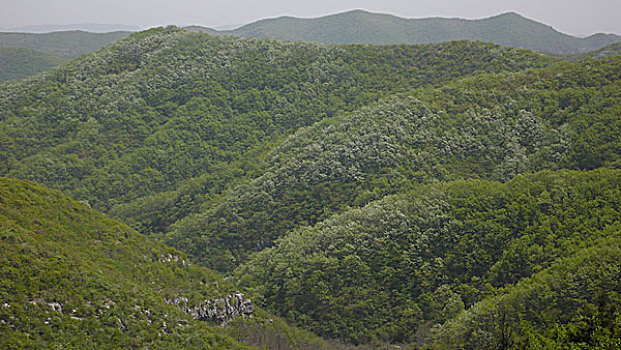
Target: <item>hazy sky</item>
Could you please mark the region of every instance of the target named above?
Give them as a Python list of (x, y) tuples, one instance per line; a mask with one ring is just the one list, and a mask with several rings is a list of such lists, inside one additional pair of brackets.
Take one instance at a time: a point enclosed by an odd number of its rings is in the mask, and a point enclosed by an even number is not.
[(415, 0), (305, 0), (261, 0), (253, 1), (231, 0), (0, 0), (0, 27), (7, 28), (29, 25), (46, 24), (103, 23), (115, 23), (147, 27), (171, 24), (182, 25), (195, 24), (213, 27), (221, 25), (246, 23), (264, 18), (288, 15), (299, 17), (314, 17), (358, 8), (376, 12), (389, 13), (408, 18), (417, 18), (433, 16), (446, 17), (481, 18), (509, 11), (515, 11), (527, 17), (552, 26), (560, 31), (576, 35), (591, 34), (597, 32), (612, 32), (621, 34), (621, 0)]

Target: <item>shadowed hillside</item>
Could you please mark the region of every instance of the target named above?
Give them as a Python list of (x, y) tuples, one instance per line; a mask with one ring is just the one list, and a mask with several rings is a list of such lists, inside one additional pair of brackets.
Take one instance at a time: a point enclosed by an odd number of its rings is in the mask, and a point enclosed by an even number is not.
[(0, 81), (11, 80), (20, 80), (60, 65), (67, 61), (59, 57), (41, 52), (33, 49), (25, 48), (6, 48), (0, 47)]
[(93, 33), (82, 31), (61, 31), (41, 34), (29, 33), (10, 33), (8, 32), (0, 33), (0, 47), (10, 47), (29, 48), (66, 59), (72, 59), (84, 54), (92, 52), (115, 41), (129, 36), (132, 32), (125, 32), (121, 31), (106, 33)]

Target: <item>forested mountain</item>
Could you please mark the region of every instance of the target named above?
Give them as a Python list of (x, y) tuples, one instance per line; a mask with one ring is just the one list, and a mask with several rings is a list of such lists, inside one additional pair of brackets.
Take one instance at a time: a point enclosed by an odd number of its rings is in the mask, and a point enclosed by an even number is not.
[(58, 192), (30, 182), (0, 178), (0, 244), (3, 253), (0, 259), (0, 347), (4, 349), (78, 348), (85, 349), (149, 348), (156, 349), (257, 349), (261, 348), (298, 349), (339, 349), (341, 345), (323, 341), (312, 334), (289, 327), (282, 321), (258, 309), (249, 319), (239, 317), (223, 328), (218, 320), (197, 320), (184, 308), (200, 306), (206, 301), (215, 301), (235, 292), (232, 285), (205, 268), (192, 264), (185, 255), (171, 248), (151, 241), (132, 229), (93, 210), (86, 205), (72, 200)]
[(6, 48), (0, 47), (0, 81), (11, 80), (20, 80), (60, 65), (67, 61), (59, 57), (41, 52), (33, 49), (25, 48)]
[(129, 36), (132, 32), (122, 31), (103, 33), (94, 33), (82, 31), (57, 31), (59, 32), (43, 33), (39, 34), (33, 33), (24, 33), (0, 32), (0, 47), (29, 48), (65, 59), (72, 59), (84, 54), (92, 52), (115, 41)]
[(140, 28), (136, 26), (117, 24), (91, 23), (80, 23), (76, 24), (64, 24), (60, 25), (56, 24), (31, 25), (11, 28), (7, 29), (0, 28), (0, 31), (10, 32), (31, 33), (41, 33), (77, 31), (82, 31), (96, 33), (104, 33), (124, 31), (127, 32), (135, 32), (140, 30)]
[(44, 33), (0, 32), (0, 81), (11, 80), (20, 80), (51, 69), (69, 60), (97, 50), (113, 42), (129, 36), (132, 32), (126, 31), (119, 31), (103, 33), (95, 33), (78, 30), (59, 31)]
[[(436, 89), (424, 88), (415, 92), (419, 99), (387, 99), (372, 107), (320, 122), (289, 137), (266, 157), (266, 171), (255, 179), (226, 193), (224, 197), (203, 213), (190, 215), (173, 225), (170, 242), (208, 261), (210, 266), (226, 270), (243, 260), (249, 252), (270, 246), (273, 240), (298, 226), (313, 224), (349, 206), (357, 206), (421, 183), (474, 177), (505, 181), (520, 173), (557, 168), (591, 169), (603, 166), (618, 166), (620, 153), (618, 132), (621, 128), (621, 102), (618, 97), (620, 87), (621, 59), (577, 64), (559, 64), (549, 68), (496, 75), (481, 75), (451, 83)], [(141, 208), (129, 212), (151, 213)]]
[[(501, 339), (496, 318), (492, 304), (506, 305), (508, 340), (528, 346), (534, 345), (522, 338), (546, 331), (554, 324), (566, 323), (578, 317), (579, 308), (597, 307), (599, 296), (606, 299), (613, 314), (609, 330), (620, 334), (621, 286), (618, 282), (621, 275), (621, 170), (599, 170), (590, 172), (546, 172), (516, 177), (505, 184), (480, 180), (450, 182), (421, 187), (397, 196), (389, 196), (361, 208), (346, 211), (312, 227), (296, 229), (278, 241), (275, 247), (263, 250), (238, 270), (238, 277), (249, 287), (257, 286), (267, 306), (325, 336), (346, 338), (354, 342), (367, 342), (373, 339), (425, 342), (434, 325), (446, 322), (436, 337), (450, 343), (450, 348), (496, 348)], [(580, 276), (566, 276), (572, 270), (559, 262), (568, 257)], [(532, 281), (512, 286), (522, 279), (533, 275)], [(596, 264), (590, 264), (599, 254), (602, 260)], [(470, 309), (466, 315), (459, 315), (465, 308)], [(538, 302), (553, 299), (554, 304)]]
[[(0, 176), (36, 181), (67, 193), (82, 205), (34, 183), (4, 179), (0, 207), (6, 255), (1, 300), (26, 306), (0, 313), (22, 319), (7, 312), (35, 312), (37, 322), (6, 328), (11, 342), (32, 347), (77, 346), (100, 341), (114, 330), (116, 346), (166, 347), (173, 343), (199, 347), (348, 348), (293, 328), (270, 313), (324, 336), (370, 347), (497, 349), (524, 348), (616, 348), (619, 344), (621, 224), (621, 55), (597, 60), (585, 57), (573, 62), (528, 51), (479, 42), (461, 41), (420, 45), (344, 45), (340, 46), (211, 35), (170, 27), (139, 32), (31, 79), (2, 83), (0, 91)], [(193, 320), (182, 308), (164, 302), (181, 293), (193, 303), (206, 298), (218, 298), (239, 288), (261, 306), (254, 318), (220, 328)], [(89, 326), (103, 325), (84, 337), (69, 314), (46, 314), (28, 301), (68, 304), (105, 297), (122, 306), (98, 320), (95, 306)], [(141, 323), (134, 301), (143, 297), (170, 328), (172, 314), (184, 325), (160, 338), (162, 322)], [(172, 257), (174, 263), (143, 259), (149, 252)], [(42, 270), (60, 271), (50, 275), (36, 274)], [(65, 291), (78, 281), (83, 288)], [(206, 267), (227, 275), (224, 280)], [(60, 288), (39, 287), (59, 282)], [(38, 261), (17, 266), (16, 261)]]
[[(144, 232), (162, 232), (173, 222), (194, 211), (245, 176), (262, 171), (264, 153), (298, 128), (354, 110), (394, 92), (402, 92), (479, 72), (494, 72), (544, 66), (553, 61), (530, 52), (503, 48), (489, 44), (461, 42), (421, 46), (364, 47), (360, 46), (328, 47), (250, 39), (220, 38), (174, 29), (161, 29), (136, 34), (98, 53), (84, 57), (37, 79), (5, 85), (0, 95), (2, 146), (0, 172), (9, 176), (35, 180), (58, 188), (79, 199), (87, 199), (95, 208), (113, 212)], [(148, 205), (154, 201), (165, 206), (133, 213), (131, 208), (117, 207), (124, 203)], [(457, 64), (467, 57), (471, 60), (468, 65)]]
[(580, 38), (558, 32), (554, 28), (523, 17), (515, 13), (507, 13), (483, 19), (473, 20), (450, 18), (435, 18), (407, 19), (385, 14), (373, 13), (360, 10), (346, 12), (310, 19), (283, 17), (261, 20), (234, 30), (221, 31), (220, 34), (246, 37), (269, 38), (290, 41), (304, 41), (331, 44), (373, 44), (377, 45), (396, 44), (417, 44), (436, 43), (457, 40), (467, 40), (493, 42), (500, 45), (528, 49), (541, 52), (558, 53), (580, 53), (597, 49), (621, 40), (621, 36), (610, 34), (597, 34), (584, 38)]
[[(346, 12), (313, 19), (304, 19), (289, 17), (262, 20), (231, 30), (219, 30), (197, 26), (191, 26), (183, 28), (192, 32), (203, 32), (217, 36), (229, 36), (267, 38), (288, 41), (302, 41), (329, 44), (373, 44), (377, 45), (400, 44), (422, 44), (464, 40), (492, 42), (504, 46), (529, 49), (541, 52), (563, 54), (586, 53), (620, 41), (621, 37), (613, 34), (596, 34), (583, 39), (561, 33), (548, 26), (525, 18), (515, 13), (508, 13), (480, 20), (449, 19), (441, 18), (406, 19), (384, 14), (371, 13), (360, 10)], [(135, 28), (118, 30), (124, 26), (84, 24), (71, 26), (80, 30), (62, 30), (62, 26), (41, 26), (25, 27), (23, 31), (53, 31), (41, 34), (10, 32), (0, 33), (0, 47), (29, 48), (64, 59), (70, 59), (92, 52), (117, 40), (127, 37)], [(37, 72), (27, 67), (15, 67), (17, 71), (6, 70), (5, 76), (26, 77), (23, 72), (31, 72), (30, 76)], [(26, 65), (45, 66), (26, 60)]]

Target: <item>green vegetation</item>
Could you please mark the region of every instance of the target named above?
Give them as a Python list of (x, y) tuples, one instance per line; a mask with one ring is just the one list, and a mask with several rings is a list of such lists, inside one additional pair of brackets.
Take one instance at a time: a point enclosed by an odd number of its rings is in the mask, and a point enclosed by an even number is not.
[[(84, 57), (38, 79), (5, 85), (0, 96), (0, 132), (3, 144), (0, 156), (0, 174), (32, 180), (56, 187), (81, 200), (88, 200), (94, 208), (112, 213), (143, 232), (162, 232), (172, 223), (192, 212), (200, 211), (202, 205), (246, 177), (253, 178), (262, 171), (264, 154), (293, 132), (323, 119), (345, 114), (394, 92), (409, 90), (480, 72), (493, 72), (549, 65), (551, 60), (526, 51), (502, 48), (491, 44), (460, 42), (433, 45), (372, 47), (352, 46), (329, 48), (312, 44), (299, 44), (250, 39), (221, 38), (169, 28), (138, 33), (104, 50)], [(470, 65), (460, 65), (466, 58), (470, 59)]]
[(168, 241), (215, 268), (227, 270), (235, 266), (251, 252), (270, 246), (274, 239), (299, 226), (312, 225), (349, 206), (359, 206), (392, 193), (397, 193), (422, 183), (469, 178), (480, 178), (505, 181), (520, 173), (549, 169), (592, 169), (603, 166), (617, 166), (620, 158), (621, 101), (618, 97), (620, 86), (621, 59), (574, 64), (562, 63), (548, 68), (496, 75), (480, 75), (450, 83), (438, 89), (421, 89), (414, 92), (421, 100), (392, 98), (366, 109), (320, 122), (291, 136), (266, 156), (267, 169), (261, 176), (228, 192), (209, 209), (186, 217), (173, 225)]
[(48, 33), (39, 34), (29, 33), (18, 33), (0, 32), (0, 47), (10, 47), (29, 48), (65, 59), (72, 59), (87, 53), (90, 53), (113, 42), (126, 37), (132, 33), (122, 31), (106, 33), (93, 33), (82, 31), (59, 31)]
[[(573, 62), (487, 43), (462, 41), (425, 45), (337, 46), (209, 35), (168, 27), (141, 32), (26, 81), (2, 83), (0, 91), (0, 176), (36, 181), (66, 193), (83, 204), (34, 183), (0, 179), (0, 208), (3, 252), (0, 303), (0, 332), (7, 334), (0, 348), (80, 347), (350, 349), (355, 343), (370, 348), (540, 349), (617, 348), (619, 344), (621, 224), (621, 56), (585, 58)], [(184, 296), (193, 304), (230, 293), (238, 288), (262, 305), (251, 319), (240, 319), (225, 327), (197, 321), (166, 300)], [(500, 35), (502, 21), (524, 22), (511, 14), (482, 21)], [(350, 344), (328, 342), (309, 331)], [(228, 274), (224, 280), (206, 267)], [(538, 45), (551, 39), (540, 32)], [(368, 13), (345, 14), (355, 19)]]
[(113, 42), (129, 36), (130, 32), (91, 33), (82, 31), (61, 31), (44, 34), (24, 33), (0, 33), (0, 81), (11, 80), (20, 80), (51, 69), (69, 60), (94, 51)]
[[(187, 258), (173, 249), (150, 242), (138, 233), (57, 192), (32, 183), (4, 178), (0, 180), (0, 216), (2, 243), (0, 300), (3, 304), (1, 313), (2, 349), (51, 347), (107, 348), (152, 346), (165, 348), (177, 343), (191, 346), (194, 341), (196, 349), (209, 344), (242, 348), (232, 340), (222, 335), (215, 329), (194, 321), (188, 315), (165, 304), (165, 298), (188, 297), (194, 302), (222, 294), (218, 290), (216, 277), (206, 269), (187, 264)], [(180, 260), (167, 262), (164, 258), (170, 254)], [(57, 303), (62, 306), (54, 312), (50, 303)]]
[(569, 257), (561, 259), (548, 268), (523, 280), (515, 286), (511, 286), (501, 295), (484, 300), (435, 330), (434, 339), (437, 349), (458, 348), (472, 349), (491, 348), (547, 349), (616, 349), (621, 347), (621, 303), (619, 283), (621, 276), (621, 247), (619, 237), (619, 225), (613, 231), (615, 238), (603, 239), (598, 241), (591, 247), (578, 250)]
[(55, 56), (27, 48), (6, 48), (0, 47), (0, 81), (11, 80), (20, 80), (50, 69), (59, 65), (65, 62), (65, 60)]
[[(234, 30), (220, 31), (209, 28), (191, 26), (183, 29), (194, 32), (203, 32), (217, 36), (228, 36), (266, 38), (288, 41), (303, 41), (330, 44), (372, 44), (377, 45), (400, 44), (417, 44), (438, 43), (459, 40), (466, 40), (490, 42), (505, 46), (530, 49), (541, 52), (563, 54), (579, 54), (574, 57), (582, 57), (582, 54), (620, 41), (621, 37), (610, 34), (598, 34), (585, 38), (579, 38), (561, 33), (548, 26), (525, 18), (515, 13), (510, 13), (479, 20), (444, 19), (440, 18), (408, 19), (357, 10), (313, 19), (302, 19), (286, 17), (258, 21)], [(0, 47), (29, 48), (64, 59), (72, 59), (84, 54), (90, 53), (102, 47), (129, 36), (132, 32), (122, 31), (103, 33), (93, 33), (75, 30), (76, 31), (57, 31), (43, 34), (23, 33), (0, 33)], [(2, 80), (21, 79), (49, 69), (56, 65), (36, 63), (37, 69), (12, 65), (3, 75), (11, 77)], [(598, 58), (608, 57), (611, 52), (603, 51), (596, 54)]]
[[(518, 321), (530, 322), (530, 336), (555, 324), (561, 324), (578, 316), (578, 307), (597, 305), (596, 295), (606, 297), (613, 310), (621, 311), (619, 276), (621, 268), (618, 258), (621, 253), (621, 170), (602, 170), (587, 172), (558, 171), (518, 176), (505, 184), (481, 180), (459, 181), (426, 186), (398, 196), (390, 196), (359, 209), (352, 209), (311, 227), (295, 230), (276, 242), (275, 247), (263, 250), (237, 270), (236, 277), (249, 288), (255, 287), (267, 307), (324, 336), (343, 338), (356, 343), (375, 339), (404, 342), (418, 339), (424, 344), (426, 334), (434, 325), (448, 322), (439, 337), (453, 342), (451, 348), (460, 348), (465, 344), (473, 344), (471, 348), (494, 348), (483, 341), (498, 341), (499, 337), (484, 328), (497, 326), (487, 320), (496, 305), (505, 305), (513, 327), (525, 326)], [(533, 282), (523, 282), (514, 288), (513, 284), (534, 274)], [(589, 263), (601, 252), (603, 260), (596, 264)], [(611, 335), (602, 330), (602, 341), (611, 341)], [(619, 333), (613, 316), (613, 331)], [(468, 312), (454, 320), (467, 307)], [(560, 258), (571, 257), (570, 264)], [(550, 299), (556, 304), (541, 302)]]
[(196, 321), (180, 309), (167, 303), (166, 299), (187, 298), (189, 306), (233, 292), (232, 286), (205, 268), (191, 264), (185, 255), (169, 247), (149, 241), (145, 236), (55, 191), (33, 183), (0, 177), (0, 246), (3, 252), (0, 262), (0, 348), (7, 349), (72, 348), (89, 349), (148, 348), (168, 349), (255, 349), (251, 346), (285, 349), (334, 349), (342, 346), (326, 342), (309, 333), (287, 326), (283, 321), (260, 310), (251, 319), (238, 321), (225, 328), (206, 322)]
[(612, 57), (621, 55), (621, 42), (620, 42), (605, 46), (597, 50), (592, 51), (580, 54), (564, 55), (558, 55), (557, 57), (570, 61), (577, 61), (584, 60), (589, 58), (598, 59), (604, 59)]
[(542, 52), (571, 54), (594, 50), (621, 40), (618, 35), (597, 34), (586, 38), (580, 38), (561, 33), (551, 27), (523, 17), (515, 13), (507, 13), (480, 20), (449, 19), (441, 18), (406, 19), (384, 14), (371, 13), (360, 10), (356, 10), (312, 19), (304, 19), (288, 17), (261, 20), (234, 30), (220, 32), (221, 34), (248, 37), (269, 38), (288, 41), (305, 41), (329, 44), (373, 44), (377, 45), (396, 44), (420, 44), (444, 42), (456, 40), (466, 40), (492, 42), (505, 46), (524, 48)]

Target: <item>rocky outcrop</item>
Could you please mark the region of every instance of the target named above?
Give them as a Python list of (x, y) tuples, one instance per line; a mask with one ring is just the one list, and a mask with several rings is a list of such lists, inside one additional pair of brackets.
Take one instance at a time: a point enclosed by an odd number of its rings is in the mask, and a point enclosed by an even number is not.
[(173, 300), (167, 300), (168, 304), (176, 305), (191, 315), (191, 317), (197, 320), (213, 322), (218, 323), (223, 326), (240, 317), (251, 317), (254, 311), (254, 307), (250, 299), (245, 299), (243, 293), (239, 293), (232, 295), (228, 295), (225, 297), (212, 300), (206, 300), (198, 305), (191, 307), (187, 306), (188, 298), (180, 297)]

